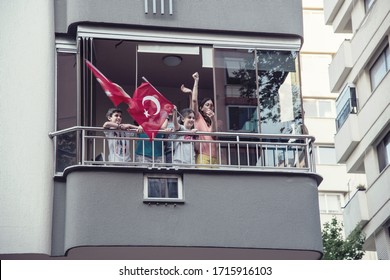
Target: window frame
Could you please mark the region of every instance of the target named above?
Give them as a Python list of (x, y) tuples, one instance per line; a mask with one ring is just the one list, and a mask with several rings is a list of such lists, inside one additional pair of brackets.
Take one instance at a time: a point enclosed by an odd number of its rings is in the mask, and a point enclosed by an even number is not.
[[(319, 195), (319, 209), (321, 214), (333, 214), (331, 215), (338, 214), (342, 214), (342, 210), (343, 208), (342, 206), (344, 202), (343, 201), (343, 195), (339, 193), (331, 193), (325, 192), (321, 192), (317, 195)], [(339, 210), (338, 211), (330, 210), (329, 207), (330, 203), (329, 202), (329, 197), (338, 197), (339, 206)], [(325, 209), (321, 208), (321, 198), (320, 200), (321, 195), (324, 199), (324, 204)]]
[[(390, 49), (388, 43), (382, 50), (376, 58), (375, 60), (369, 68), (370, 84), (371, 88), (371, 92), (373, 92), (380, 84), (384, 78), (390, 70)], [(378, 67), (379, 66), (384, 67), (384, 71), (383, 75), (378, 78), (374, 79), (373, 76), (373, 71), (374, 67)], [(375, 84), (374, 85), (374, 80), (377, 80)], [(378, 63), (382, 62), (381, 63), (381, 64)]]
[(389, 153), (390, 145), (390, 130), (379, 142), (376, 146), (376, 150), (377, 154), (379, 171), (380, 173), (386, 169), (390, 164), (390, 151)]
[[(318, 118), (335, 119), (336, 117), (336, 109), (335, 100), (333, 99), (305, 99), (307, 98), (303, 99), (303, 105), (305, 112), (305, 117), (310, 118)], [(327, 116), (323, 115), (320, 114), (320, 105), (321, 101), (323, 104), (328, 103), (330, 106), (330, 112), (331, 116)], [(315, 107), (315, 115), (308, 114), (308, 112), (311, 111), (306, 109), (309, 108), (304, 105), (309, 103), (312, 103)]]
[[(254, 121), (254, 126), (253, 124), (254, 130), (236, 129), (237, 130), (231, 129), (231, 127), (230, 108), (238, 108), (238, 110), (244, 109), (249, 110), (253, 108), (255, 113), (257, 109), (257, 106), (251, 105), (226, 105), (227, 123), (227, 131), (231, 131), (250, 132), (257, 132), (258, 129), (257, 124), (258, 120), (257, 117)], [(248, 111), (247, 112), (248, 114)]]
[(377, 0), (364, 0), (364, 6), (366, 15), (370, 10), (373, 5), (376, 1)]
[[(161, 202), (162, 203), (184, 203), (184, 191), (183, 186), (182, 179), (180, 175), (170, 174), (144, 174), (143, 198), (144, 203), (150, 203), (152, 202), (157, 203)], [(157, 179), (177, 179), (177, 188), (178, 196), (177, 198), (163, 197), (149, 197), (149, 178)]]
[[(337, 165), (336, 152), (335, 147), (330, 145), (315, 145), (314, 148), (316, 160), (316, 164), (319, 165)], [(335, 158), (335, 162), (333, 163), (325, 163), (321, 162), (321, 158), (319, 150), (322, 148), (323, 149), (333, 149)]]

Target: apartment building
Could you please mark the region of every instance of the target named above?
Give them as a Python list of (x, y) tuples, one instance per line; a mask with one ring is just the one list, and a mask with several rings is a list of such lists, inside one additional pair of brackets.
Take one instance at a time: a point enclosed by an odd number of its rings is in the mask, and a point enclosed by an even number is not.
[(335, 33), (351, 33), (351, 38), (343, 42), (334, 57), (329, 67), (330, 87), (331, 92), (339, 94), (336, 103), (336, 133), (335, 138), (336, 156), (338, 163), (345, 164), (349, 173), (366, 174), (367, 184), (361, 187), (351, 198), (347, 203), (344, 212), (344, 222), (346, 234), (350, 233), (357, 225), (362, 226), (367, 239), (363, 249), (370, 251), (376, 251), (378, 259), (390, 259), (390, 185), (389, 156), (390, 146), (389, 142), (390, 128), (390, 97), (388, 90), (390, 85), (389, 64), (390, 2), (383, 0), (353, 0), (338, 1), (324, 1), (324, 11), (326, 24), (331, 25)]
[[(319, 211), (318, 188), (323, 178), (316, 173), (314, 161), (314, 137), (302, 134), (303, 116), (301, 97), (299, 55), (303, 41), (302, 0), (245, 1), (187, 0), (118, 0), (106, 1), (48, 0), (26, 1), (1, 1), (0, 33), (5, 42), (0, 53), (1, 76), (1, 129), (8, 132), (1, 137), (0, 210), (0, 258), (135, 259), (320, 259), (322, 255), (321, 225)], [(180, 110), (189, 106), (188, 97), (180, 91), (181, 84), (192, 87), (194, 71), (199, 72), (199, 97), (214, 100), (217, 132), (198, 134), (211, 136), (213, 140), (157, 138), (150, 141), (132, 130), (123, 138), (108, 136), (102, 125), (106, 120), (105, 114), (113, 104), (87, 66), (85, 60), (91, 61), (109, 80), (119, 85), (131, 96), (145, 78)], [(215, 152), (216, 163), (175, 164), (153, 157), (148, 161), (136, 161), (137, 146), (146, 155), (146, 146), (150, 146), (153, 152), (161, 152), (169, 144), (184, 143), (195, 146), (202, 144)], [(126, 143), (131, 155), (130, 161), (113, 162), (108, 159), (111, 141)], [(128, 114), (126, 104), (120, 104), (125, 124), (135, 120)]]
[(321, 219), (322, 225), (335, 217), (342, 222), (343, 207), (351, 192), (360, 184), (365, 184), (365, 178), (360, 175), (351, 175), (347, 174), (345, 164), (337, 164), (334, 140), (334, 136), (336, 132), (335, 117), (336, 119), (336, 110), (335, 101), (338, 95), (337, 93), (332, 93), (329, 86), (329, 79), (328, 68), (333, 56), (344, 39), (350, 35), (346, 34), (334, 34), (332, 28), (324, 24), (324, 17), (323, 4), (321, 0), (308, 0), (302, 1), (303, 7), (304, 31), (304, 43), (300, 53), (301, 71), (302, 78), (301, 82), (302, 86), (303, 106), (305, 113), (305, 123), (310, 134), (316, 138), (314, 148), (316, 159), (316, 170), (324, 179), (319, 188), (319, 195)]

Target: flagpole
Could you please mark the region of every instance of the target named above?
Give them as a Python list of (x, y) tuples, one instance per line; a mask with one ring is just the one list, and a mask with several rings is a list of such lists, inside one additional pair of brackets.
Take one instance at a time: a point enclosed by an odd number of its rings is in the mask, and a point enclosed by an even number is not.
[(148, 80), (143, 76), (142, 75), (142, 79), (146, 82), (150, 84), (153, 88), (155, 90), (159, 93), (161, 94)]

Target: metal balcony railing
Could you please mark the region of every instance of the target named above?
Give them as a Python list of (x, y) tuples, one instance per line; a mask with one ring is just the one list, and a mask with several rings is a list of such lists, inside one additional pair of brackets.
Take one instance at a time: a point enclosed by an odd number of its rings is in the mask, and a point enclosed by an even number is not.
[[(314, 137), (306, 135), (281, 134), (277, 135), (250, 133), (228, 133), (220, 132), (210, 133), (198, 132), (194, 133), (188, 132), (170, 132), (158, 131), (164, 138), (154, 138), (152, 142), (147, 138), (143, 138), (134, 130), (127, 131), (127, 135), (123, 137), (109, 136), (104, 132), (124, 132), (94, 127), (75, 126), (70, 128), (50, 133), (49, 137), (54, 140), (54, 149), (55, 175), (62, 175), (65, 169), (71, 166), (107, 166), (135, 168), (160, 169), (214, 168), (230, 170), (261, 171), (267, 170), (280, 171), (315, 172), (315, 166), (312, 148)], [(195, 154), (196, 147), (202, 142), (207, 144), (210, 149), (213, 144), (216, 151), (217, 164), (175, 163), (165, 161), (168, 154), (173, 155), (173, 150), (165, 154), (167, 146), (175, 147), (177, 143), (189, 143), (194, 149), (189, 149)], [(118, 141), (126, 141), (126, 147), (129, 151), (129, 156), (126, 160), (109, 161), (109, 144), (111, 140)], [(175, 135), (189, 135), (193, 136), (206, 135), (211, 135), (214, 140), (199, 140), (198, 138), (187, 140), (175, 139)], [(149, 144), (154, 154), (158, 153), (162, 154), (162, 158), (152, 156), (145, 160), (142, 156)], [(135, 155), (137, 151), (141, 153), (141, 157)]]

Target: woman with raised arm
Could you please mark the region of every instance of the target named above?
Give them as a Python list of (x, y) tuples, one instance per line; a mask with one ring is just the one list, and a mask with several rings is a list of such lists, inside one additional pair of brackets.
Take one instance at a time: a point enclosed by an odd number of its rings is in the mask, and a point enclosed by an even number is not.
[[(191, 94), (191, 109), (193, 109), (195, 113), (195, 130), (202, 132), (216, 132), (216, 123), (214, 111), (214, 104), (212, 98), (205, 98), (198, 104), (198, 93), (199, 75), (196, 71), (192, 76), (194, 80), (193, 90), (192, 91), (183, 85), (181, 87), (182, 92)], [(197, 153), (196, 160), (196, 164), (203, 165), (218, 164), (217, 156), (217, 152), (216, 145), (212, 136), (210, 135), (199, 135), (199, 140), (203, 140), (199, 146)]]

